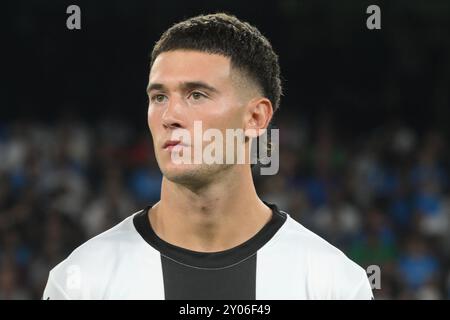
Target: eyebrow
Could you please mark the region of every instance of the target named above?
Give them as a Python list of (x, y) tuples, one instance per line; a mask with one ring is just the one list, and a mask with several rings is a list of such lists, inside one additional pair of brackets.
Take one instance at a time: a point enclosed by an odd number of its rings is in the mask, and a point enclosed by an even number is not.
[[(191, 81), (189, 82), (181, 82), (178, 87), (183, 91), (189, 91), (197, 89), (202, 89), (208, 91), (212, 93), (217, 93), (220, 91), (215, 88), (201, 81)], [(147, 93), (151, 92), (153, 90), (157, 90), (166, 91), (167, 87), (163, 84), (159, 83), (150, 83), (147, 88)]]

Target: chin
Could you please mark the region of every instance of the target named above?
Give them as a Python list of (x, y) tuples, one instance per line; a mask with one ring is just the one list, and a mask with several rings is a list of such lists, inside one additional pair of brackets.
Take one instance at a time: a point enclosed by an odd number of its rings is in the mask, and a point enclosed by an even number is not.
[(178, 165), (171, 163), (162, 168), (161, 169), (164, 177), (168, 180), (175, 183), (180, 184), (192, 186), (201, 186), (210, 183), (221, 172), (225, 171), (228, 165), (220, 165), (192, 164), (188, 165), (184, 164)]
[(189, 184), (189, 182), (193, 182), (194, 180), (198, 180), (201, 175), (199, 173), (200, 169), (200, 165), (196, 165), (176, 164), (170, 163), (161, 168), (164, 177), (170, 181), (176, 183), (185, 184)]

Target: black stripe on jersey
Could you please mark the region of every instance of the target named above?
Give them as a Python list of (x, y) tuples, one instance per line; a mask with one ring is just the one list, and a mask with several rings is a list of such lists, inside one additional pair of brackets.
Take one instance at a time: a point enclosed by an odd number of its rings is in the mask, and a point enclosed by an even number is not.
[(178, 263), (164, 256), (161, 255), (164, 284), (164, 289), (165, 299), (170, 300), (212, 300), (254, 300), (256, 292), (256, 253), (250, 257), (240, 262), (229, 267), (217, 269), (208, 269), (196, 268)]
[(264, 203), (272, 209), (272, 216), (268, 223), (253, 237), (236, 247), (221, 252), (197, 252), (173, 245), (159, 238), (152, 228), (148, 217), (150, 206), (134, 216), (133, 221), (136, 229), (145, 241), (161, 253), (161, 261), (164, 280), (165, 299), (255, 299), (256, 281), (256, 267), (257, 251), (269, 241), (286, 221), (287, 217), (284, 212), (280, 212), (274, 204)]

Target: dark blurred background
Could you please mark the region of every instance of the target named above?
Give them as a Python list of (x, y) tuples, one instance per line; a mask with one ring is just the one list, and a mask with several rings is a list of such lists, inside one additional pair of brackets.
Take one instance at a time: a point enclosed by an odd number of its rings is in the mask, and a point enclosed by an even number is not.
[[(225, 11), (256, 25), (271, 41), (280, 58), (285, 94), (273, 124), (280, 129), (280, 173), (275, 176), (255, 177), (261, 198), (276, 203), (304, 225), (323, 237), (364, 267), (375, 264), (381, 267), (381, 290), (373, 290), (377, 299), (450, 299), (450, 199), (449, 176), (450, 162), (448, 148), (450, 109), (450, 2), (446, 0), (351, 1), (283, 0), (268, 2), (219, 0), (215, 1), (79, 1), (19, 0), (2, 3), (3, 38), (0, 101), (0, 299), (40, 299), (50, 270), (80, 244), (148, 204), (159, 200), (161, 175), (154, 159), (151, 139), (146, 122), (147, 103), (145, 91), (149, 69), (149, 53), (160, 34), (176, 21), (198, 14)], [(81, 30), (68, 30), (66, 8), (73, 3), (81, 7)], [(368, 30), (366, 8), (373, 3), (381, 7), (381, 30)]]

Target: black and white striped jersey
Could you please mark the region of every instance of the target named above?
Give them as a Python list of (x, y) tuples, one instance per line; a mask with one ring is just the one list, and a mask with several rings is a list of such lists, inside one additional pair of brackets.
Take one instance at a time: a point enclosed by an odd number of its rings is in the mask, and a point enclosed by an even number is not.
[(279, 210), (274, 204), (268, 204), (273, 212), (271, 220), (253, 237), (240, 245), (225, 251), (210, 253), (196, 252), (173, 245), (159, 238), (153, 230), (148, 218), (149, 207), (132, 215), (111, 229), (91, 239), (73, 251), (68, 258), (51, 270), (42, 299), (225, 299), (373, 299), (371, 288), (365, 270), (346, 257), (342, 252), (294, 220), (286, 213)]

